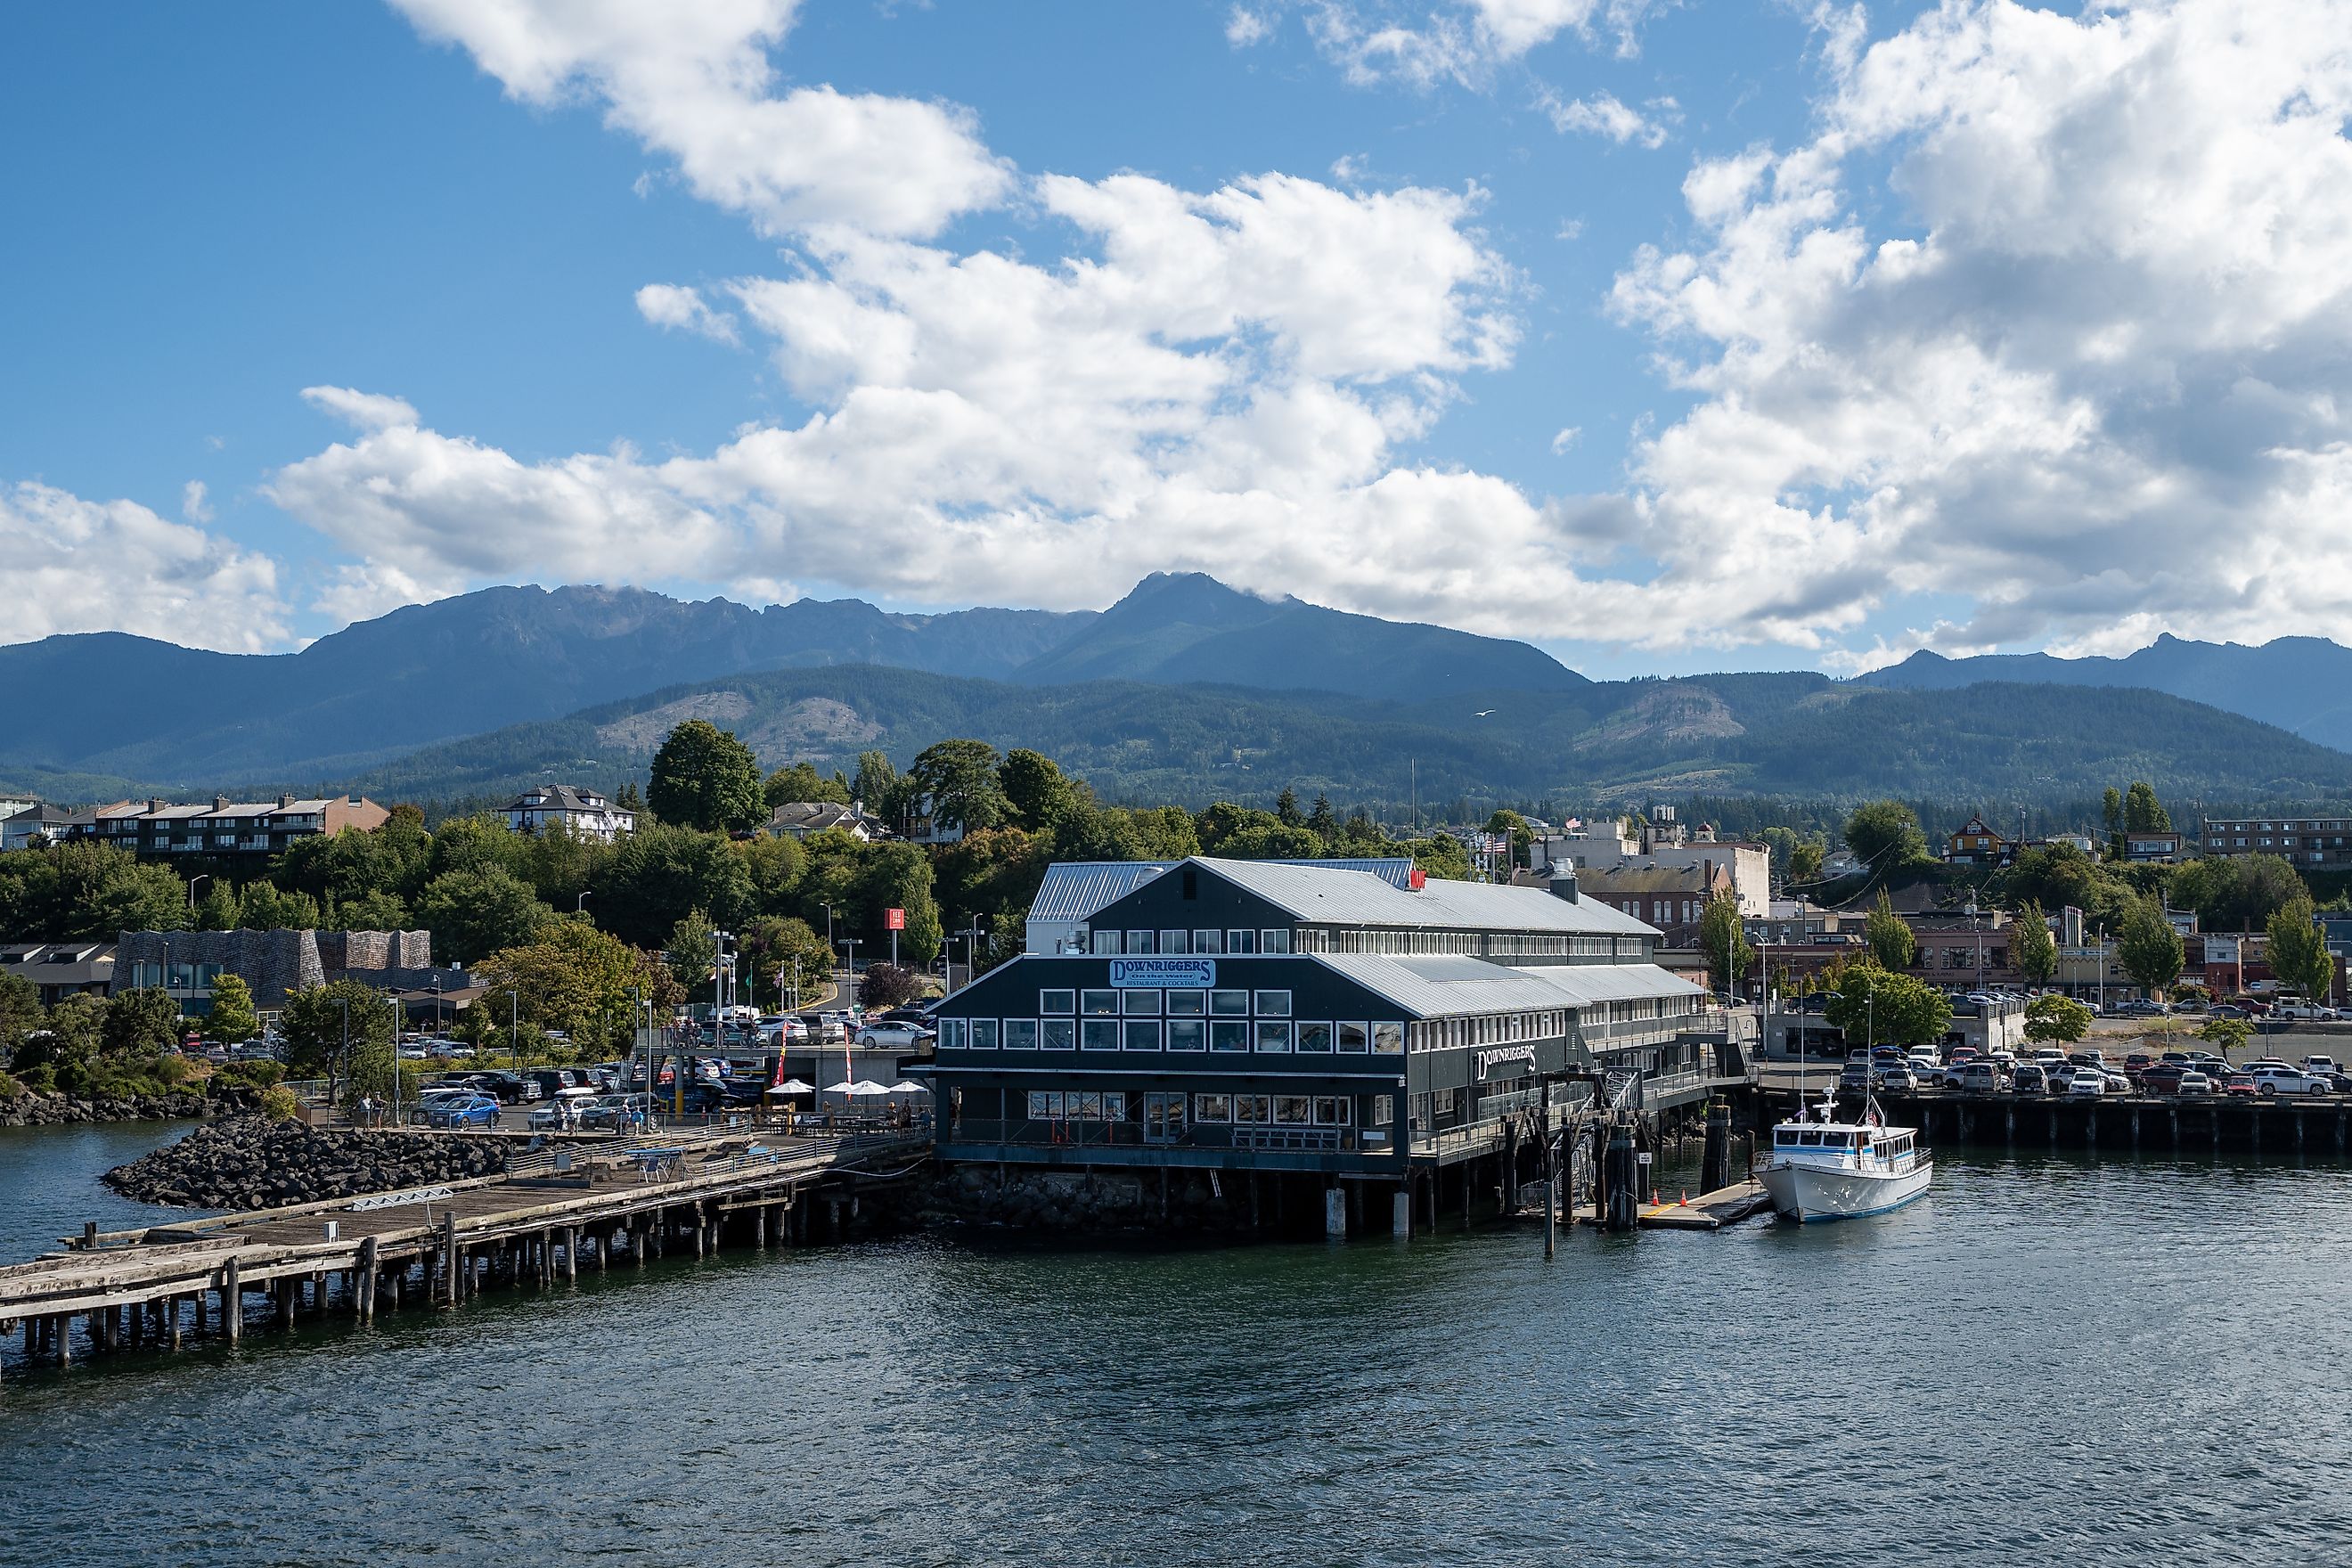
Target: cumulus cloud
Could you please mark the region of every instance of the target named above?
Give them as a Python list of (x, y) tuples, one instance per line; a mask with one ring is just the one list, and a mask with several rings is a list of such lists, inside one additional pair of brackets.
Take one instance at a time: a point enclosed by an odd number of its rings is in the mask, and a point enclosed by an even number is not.
[[(1820, 112), (1818, 135), (1782, 153), (1763, 148), (1696, 164), (1683, 193), (1702, 240), (1686, 250), (1645, 249), (1615, 282), (1614, 310), (1658, 336), (1673, 380), (1697, 398), (1689, 414), (1638, 446), (1633, 464), (1660, 565), (1661, 610), (1645, 641), (1774, 639), (1817, 647), (1903, 595), (1961, 596), (1970, 614), (1902, 640), (1961, 647), (2042, 640), (2073, 651), (2112, 651), (2146, 642), (2158, 629), (2256, 639), (2293, 630), (2341, 634), (2352, 602), (2352, 563), (2327, 544), (2352, 499), (2352, 57), (2313, 43), (2352, 35), (2345, 0), (2286, 0), (2255, 8), (2189, 0), (2063, 14), (1954, 0), (1851, 58)], [(1858, 204), (1859, 182), (1883, 162), (1895, 201)]]
[(730, 344), (738, 342), (736, 322), (732, 315), (713, 310), (696, 289), (677, 285), (650, 284), (640, 288), (634, 298), (641, 315), (650, 323), (668, 329), (682, 331)]
[(1591, 46), (1606, 45), (1622, 58), (1638, 54), (1640, 28), (1657, 0), (1307, 0), (1307, 25), (1321, 51), (1360, 84), (1395, 79), (1423, 87), (1443, 81), (1481, 86), (1497, 67), (1516, 62), (1566, 33)]
[(676, 161), (679, 175), (698, 196), (748, 216), (763, 233), (784, 236), (820, 224), (846, 224), (872, 233), (917, 236), (931, 234), (958, 214), (992, 205), (1011, 189), (1010, 170), (984, 147), (968, 110), (905, 98), (843, 93), (823, 84), (777, 92), (769, 51), (782, 44), (794, 18), (794, 0), (717, 0), (684, 6), (646, 5), (635, 0), (394, 0), (422, 32), (462, 47), (517, 100), (541, 108), (579, 100), (603, 104), (608, 122)]
[(301, 388), (301, 396), (315, 407), (358, 428), (370, 431), (418, 424), (420, 419), (415, 407), (397, 396), (365, 393), (348, 388), (320, 385)]
[(1576, 132), (1600, 135), (1621, 145), (1631, 142), (1654, 150), (1664, 145), (1670, 133), (1670, 121), (1679, 118), (1678, 105), (1669, 97), (1652, 101), (1649, 115), (1626, 105), (1604, 90), (1586, 98), (1565, 101), (1548, 92), (1539, 101), (1558, 131), (1564, 133)]
[(90, 501), (47, 485), (26, 482), (0, 487), (0, 552), (8, 562), (10, 593), (0, 598), (0, 642), (26, 641), (58, 634), (112, 629), (229, 652), (262, 652), (289, 639), (273, 561), (128, 500)]
[(212, 521), (215, 512), (207, 499), (207, 488), (204, 481), (191, 479), (183, 488), (182, 515), (189, 521), (200, 524)]
[(1246, 47), (1262, 42), (1271, 36), (1273, 26), (1268, 15), (1235, 5), (1230, 11), (1225, 28), (1226, 40), (1234, 47)]

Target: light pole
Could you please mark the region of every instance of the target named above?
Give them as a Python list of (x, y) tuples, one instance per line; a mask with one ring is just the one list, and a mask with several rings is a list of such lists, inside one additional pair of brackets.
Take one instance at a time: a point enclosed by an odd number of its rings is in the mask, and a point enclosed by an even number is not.
[(584, 912), (584, 900), (593, 894), (593, 890), (583, 890), (578, 896), (575, 901), (575, 916)]
[(514, 987), (509, 987), (510, 1004), (510, 1058), (517, 1069), (521, 1066), (519, 1047), (519, 993)]
[(189, 879), (187, 887), (188, 907), (192, 912), (195, 907), (195, 889), (197, 884), (214, 879), (211, 874), (197, 874)]

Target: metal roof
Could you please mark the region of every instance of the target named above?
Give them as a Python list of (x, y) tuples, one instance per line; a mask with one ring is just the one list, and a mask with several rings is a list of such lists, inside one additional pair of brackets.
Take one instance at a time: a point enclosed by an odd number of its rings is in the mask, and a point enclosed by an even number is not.
[(1417, 1017), (1587, 1006), (1606, 1002), (1702, 994), (1700, 988), (1654, 964), (1599, 965), (1551, 965), (1514, 968), (1467, 956), (1390, 957), (1382, 954), (1312, 955), (1335, 973), (1385, 996)]
[[(1029, 912), (1031, 920), (1080, 921), (1183, 862), (1160, 860), (1117, 862), (1058, 862), (1049, 867)], [(1288, 866), (1318, 871), (1339, 870), (1370, 877), (1399, 890), (1408, 888), (1412, 867), (1410, 858), (1366, 858), (1308, 861), (1284, 860), (1244, 862), (1202, 861), (1208, 865)]]
[(1326, 867), (1200, 858), (1199, 864), (1307, 922), (1348, 925), (1480, 931), (1552, 931), (1589, 934), (1656, 934), (1655, 928), (1595, 900), (1560, 899), (1546, 889), (1428, 879), (1420, 891), (1406, 890), (1373, 875)]

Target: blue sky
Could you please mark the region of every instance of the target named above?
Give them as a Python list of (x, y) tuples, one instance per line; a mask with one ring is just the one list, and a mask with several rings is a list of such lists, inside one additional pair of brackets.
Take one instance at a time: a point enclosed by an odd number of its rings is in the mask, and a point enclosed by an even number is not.
[[(1651, 5), (1641, 0), (1337, 0), (1249, 5), (712, 4), (688, 38), (639, 7), (411, 0), (402, 5), (13, 8), (0, 14), (0, 174), (18, 242), (0, 248), (0, 540), (30, 564), (0, 639), (110, 627), (229, 648), (280, 649), (400, 603), (499, 582), (619, 581), (742, 599), (853, 594), (898, 606), (1106, 604), (1144, 570), (1202, 569), (1249, 588), (1536, 640), (1592, 675), (1876, 663), (1919, 647), (2118, 652), (2165, 631), (2243, 639), (2338, 628), (2352, 584), (2299, 557), (2280, 516), (2333, 519), (2346, 494), (2344, 228), (2344, 65), (2315, 55), (2341, 8), (2280, 5), (2240, 28), (2222, 7)], [(2217, 531), (2252, 531), (2238, 566), (2183, 569)]]

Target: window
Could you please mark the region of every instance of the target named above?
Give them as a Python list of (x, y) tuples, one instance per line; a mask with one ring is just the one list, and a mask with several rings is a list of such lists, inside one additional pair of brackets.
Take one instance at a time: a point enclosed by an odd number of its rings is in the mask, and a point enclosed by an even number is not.
[(1249, 930), (1229, 930), (1226, 934), (1226, 951), (1231, 953), (1247, 955), (1256, 952), (1256, 931)]
[(1087, 989), (1082, 995), (1082, 1011), (1088, 1016), (1105, 1016), (1117, 1014), (1120, 1011), (1119, 992), (1109, 989)]
[(1048, 1121), (1057, 1119), (1061, 1112), (1061, 1094), (1055, 1091), (1033, 1091), (1027, 1094), (1027, 1118), (1032, 1121)]
[(1262, 930), (1258, 934), (1260, 939), (1259, 951), (1264, 953), (1276, 954), (1288, 953), (1291, 950), (1291, 932), (1287, 928)]
[(1009, 1050), (1034, 1050), (1038, 1047), (1039, 1033), (1038, 1020), (1031, 1019), (1007, 1019), (1003, 1024), (1003, 1048)]
[(1192, 952), (1199, 954), (1213, 955), (1223, 952), (1223, 932), (1213, 930), (1195, 930), (1192, 934)]
[(1260, 990), (1255, 993), (1255, 1010), (1258, 1015), (1286, 1018), (1291, 1013), (1291, 993), (1287, 990)]
[(1305, 1022), (1297, 1026), (1297, 1039), (1298, 1050), (1302, 1053), (1328, 1054), (1333, 1049), (1332, 1026), (1328, 1022)]
[(1161, 1047), (1160, 1025), (1156, 1021), (1144, 1022), (1129, 1021), (1124, 1025), (1124, 1049), (1130, 1051), (1159, 1051)]
[(1318, 1097), (1315, 1101), (1315, 1121), (1318, 1125), (1346, 1126), (1351, 1124), (1352, 1100), (1343, 1097)]
[(1085, 1050), (1117, 1050), (1118, 1047), (1118, 1024), (1114, 1020), (1089, 1018), (1082, 1022), (1081, 1043)]
[(1245, 990), (1221, 990), (1210, 992), (1210, 1009), (1212, 1014), (1221, 1016), (1245, 1016), (1249, 1011), (1249, 993)]
[(1403, 1051), (1404, 1025), (1401, 1022), (1379, 1022), (1372, 1025), (1372, 1045), (1376, 1054), (1398, 1054)]
[(1172, 1018), (1166, 1025), (1166, 1047), (1172, 1052), (1198, 1052), (1203, 1049), (1205, 1042), (1205, 1024), (1198, 1018)]
[(978, 1050), (996, 1049), (999, 1042), (999, 1021), (994, 1019), (977, 1019), (971, 1020), (971, 1048)]
[(1210, 1024), (1210, 1043), (1212, 1051), (1227, 1052), (1243, 1052), (1248, 1048), (1248, 1024), (1244, 1021), (1218, 1020)]
[(1273, 1100), (1274, 1118), (1278, 1124), (1312, 1124), (1312, 1098), (1304, 1096), (1277, 1096)]
[(1372, 1116), (1374, 1124), (1384, 1127), (1391, 1124), (1394, 1117), (1393, 1097), (1387, 1095), (1374, 1097), (1372, 1107)]
[(952, 1050), (966, 1048), (968, 1045), (968, 1021), (961, 1018), (948, 1017), (939, 1020), (937, 1045), (939, 1048)]
[(1172, 954), (1180, 955), (1187, 953), (1189, 950), (1188, 931), (1181, 930), (1170, 930), (1159, 931), (1160, 952), (1164, 955)]
[(1115, 931), (1096, 930), (1092, 934), (1092, 952), (1098, 955), (1118, 955), (1120, 952), (1120, 933)]
[(1150, 931), (1130, 931), (1126, 933), (1127, 952), (1130, 954), (1153, 954), (1156, 951), (1156, 933)]
[(1262, 1123), (1271, 1121), (1268, 1097), (1262, 1095), (1234, 1095), (1232, 1100), (1233, 1120), (1235, 1123)]
[(1165, 1010), (1171, 1016), (1202, 1016), (1206, 1010), (1207, 994), (1200, 989), (1171, 990), (1165, 993)]
[(1286, 1022), (1259, 1020), (1256, 1026), (1256, 1049), (1263, 1053), (1289, 1053), (1292, 1042), (1292, 1026)]
[(1076, 1009), (1076, 994), (1074, 991), (1066, 989), (1041, 990), (1039, 996), (1039, 1009), (1042, 1014), (1066, 1016), (1073, 1014)]
[(1122, 992), (1123, 1010), (1128, 1015), (1155, 1016), (1160, 1013), (1161, 993), (1155, 989), (1129, 990)]
[(1051, 1018), (1041, 1021), (1040, 1043), (1043, 1049), (1065, 1051), (1074, 1049), (1076, 1045), (1076, 1025), (1074, 1020), (1066, 1018)]
[(1334, 1025), (1339, 1052), (1345, 1054), (1361, 1054), (1368, 1049), (1369, 1034), (1366, 1023), (1359, 1021), (1340, 1021)]
[(1201, 1094), (1193, 1097), (1193, 1120), (1197, 1122), (1226, 1123), (1231, 1120), (1231, 1101), (1228, 1096), (1222, 1094)]

